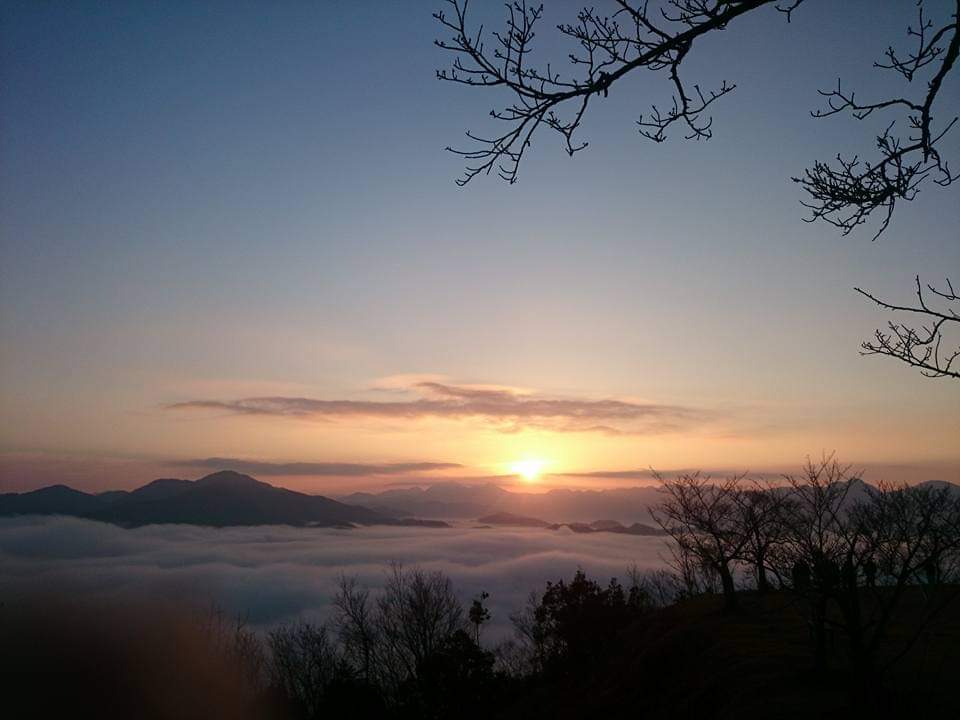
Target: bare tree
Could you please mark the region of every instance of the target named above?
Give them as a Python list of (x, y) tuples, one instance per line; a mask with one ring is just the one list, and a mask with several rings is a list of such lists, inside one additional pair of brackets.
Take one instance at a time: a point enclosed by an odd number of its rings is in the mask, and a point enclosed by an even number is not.
[(405, 569), (400, 563), (391, 563), (383, 593), (377, 600), (378, 622), (381, 641), (390, 664), (402, 670), (407, 677), (416, 678), (423, 663), (438, 650), (443, 642), (457, 631), (465, 629), (466, 625), (463, 609), (454, 591), (450, 579), (440, 572), (428, 572), (418, 568)]
[(356, 578), (341, 575), (338, 581), (338, 590), (333, 603), (336, 610), (336, 624), (340, 641), (347, 659), (358, 669), (364, 681), (368, 683), (372, 682), (380, 636), (375, 610), (367, 588), (360, 587)]
[[(890, 71), (911, 82), (929, 68), (932, 74), (924, 90), (915, 97), (895, 96), (869, 102), (858, 101), (853, 91), (844, 90), (839, 79), (836, 89), (819, 92), (827, 101), (827, 107), (813, 111), (813, 117), (821, 118), (847, 113), (859, 121), (875, 115), (897, 113), (874, 140), (879, 157), (872, 161), (863, 161), (856, 155), (847, 158), (837, 155), (835, 164), (817, 162), (796, 180), (810, 197), (804, 205), (811, 209), (811, 220), (824, 220), (847, 234), (867, 220), (878, 209), (883, 215), (876, 238), (887, 228), (897, 202), (913, 200), (921, 183), (930, 177), (939, 186), (949, 186), (960, 176), (953, 175), (940, 151), (940, 142), (958, 121), (955, 115), (937, 125), (936, 103), (940, 98), (944, 80), (951, 71), (960, 53), (960, 0), (955, 1), (953, 16), (936, 23), (924, 14), (924, 2), (917, 2), (919, 16), (916, 25), (908, 27), (907, 33), (915, 47), (904, 53), (889, 46), (883, 60), (874, 63), (875, 68)], [(906, 130), (906, 135), (897, 133), (895, 129), (898, 119)]]
[(684, 597), (686, 590), (683, 580), (678, 573), (662, 568), (642, 570), (636, 564), (627, 569), (627, 577), (630, 582), (630, 590), (640, 594), (643, 603), (652, 608), (666, 607), (676, 602)]
[(850, 466), (841, 465), (831, 453), (817, 462), (808, 459), (801, 475), (786, 475), (785, 479), (791, 491), (792, 510), (787, 515), (783, 542), (775, 554), (780, 577), (792, 579), (787, 586), (807, 601), (810, 627), (814, 642), (816, 666), (821, 667), (825, 665), (828, 646), (833, 644), (833, 631), (828, 618), (829, 603), (837, 594), (841, 580), (840, 570), (850, 558), (855, 544), (845, 520), (845, 512), (851, 487)]
[(255, 630), (251, 629), (245, 616), (238, 617), (226, 613), (222, 607), (211, 605), (199, 619), (200, 625), (199, 629), (209, 646), (222, 656), (228, 659), (239, 674), (240, 688), (250, 702), (255, 701), (258, 695), (264, 690), (268, 676), (268, 657), (261, 637)]
[(514, 629), (517, 642), (516, 646), (506, 648), (510, 664), (522, 668), (524, 675), (541, 672), (544, 668), (544, 662), (549, 653), (550, 638), (545, 634), (543, 624), (537, 620), (537, 611), (540, 604), (540, 595), (535, 591), (531, 591), (527, 597), (525, 604), (521, 609), (510, 615), (510, 619)]
[(469, 620), (474, 628), (474, 643), (480, 647), (480, 633), (482, 625), (490, 620), (491, 614), (488, 608), (484, 603), (489, 597), (489, 593), (484, 591), (472, 600), (468, 614)]
[(787, 517), (792, 505), (792, 499), (778, 488), (755, 481), (751, 486), (733, 494), (738, 513), (739, 531), (744, 536), (746, 541), (743, 549), (743, 558), (752, 568), (758, 593), (766, 593), (770, 588), (767, 571), (776, 570), (773, 561), (778, 546), (785, 541)]
[[(960, 500), (948, 486), (900, 486), (881, 484), (868, 501), (855, 506), (850, 513), (849, 522), (857, 547), (838, 600), (843, 630), (850, 640), (853, 659), (857, 667), (867, 669), (888, 669), (907, 653), (933, 620), (960, 597)], [(867, 563), (875, 563), (877, 576), (862, 588), (858, 571)], [(922, 602), (913, 602), (905, 614), (903, 607), (907, 594), (922, 589)], [(889, 630), (895, 621), (898, 627), (899, 644), (892, 643)]]
[[(451, 9), (433, 14), (450, 35), (435, 44), (454, 55), (452, 66), (437, 72), (439, 80), (506, 91), (509, 101), (489, 113), (505, 130), (488, 136), (466, 132), (474, 147), (463, 150), (447, 148), (468, 161), (459, 185), (493, 171), (511, 184), (517, 181), (520, 164), (537, 131), (543, 127), (559, 134), (569, 156), (588, 146), (576, 136), (591, 103), (605, 97), (626, 75), (643, 70), (661, 74), (674, 89), (668, 105), (652, 104), (650, 112), (637, 118), (639, 134), (659, 144), (673, 127), (680, 127), (686, 139), (709, 140), (714, 132), (710, 106), (737, 87), (725, 80), (711, 90), (685, 80), (684, 63), (699, 38), (722, 31), (744, 15), (772, 7), (789, 19), (806, 0), (611, 0), (609, 15), (590, 7), (579, 10), (575, 22), (558, 24), (557, 30), (573, 44), (565, 72), (555, 62), (535, 60), (533, 43), (544, 6), (516, 0), (507, 3), (506, 27), (485, 38), (482, 25), (474, 32), (467, 20), (468, 0), (445, 0)], [(875, 137), (876, 158), (837, 154), (834, 162), (817, 161), (794, 180), (804, 190), (811, 221), (828, 222), (846, 235), (879, 213), (881, 217), (874, 240), (887, 229), (898, 201), (911, 202), (927, 179), (944, 188), (957, 180), (942, 152), (944, 138), (957, 124), (956, 108), (943, 108), (958, 96), (944, 93), (944, 84), (960, 55), (960, 0), (951, 0), (952, 14), (935, 21), (926, 14), (923, 0), (917, 0), (918, 20), (906, 30), (913, 47), (905, 52), (890, 47), (874, 67), (897, 75), (921, 90), (863, 102), (838, 79), (836, 88), (820, 91), (827, 104), (811, 113), (819, 119), (847, 113), (859, 121), (884, 116), (882, 129)], [(942, 324), (956, 320), (956, 312), (938, 313), (925, 308), (922, 297), (920, 310), (932, 324), (920, 330), (891, 322), (889, 334), (878, 330), (874, 340), (863, 343), (864, 352), (892, 356), (933, 377), (958, 377), (949, 365), (958, 355), (939, 356)], [(953, 303), (957, 298), (949, 284), (946, 293), (930, 290)], [(905, 310), (864, 294), (888, 309)]]
[[(789, 476), (791, 507), (783, 543), (775, 556), (786, 567), (781, 573), (792, 578), (791, 589), (807, 601), (817, 666), (824, 667), (828, 646), (835, 650), (835, 637), (839, 634), (847, 638), (852, 668), (864, 676), (889, 668), (907, 653), (934, 619), (960, 596), (960, 588), (954, 584), (960, 579), (960, 498), (947, 487), (881, 485), (877, 489), (861, 483), (830, 454), (815, 462), (809, 461), (801, 476)], [(896, 624), (899, 644), (891, 642), (890, 628)]]
[[(850, 544), (845, 532), (844, 510), (851, 487), (851, 466), (841, 464), (832, 453), (815, 462), (809, 458), (800, 475), (787, 475), (783, 477), (791, 489), (792, 511), (787, 517), (788, 529), (783, 543), (790, 549), (784, 557), (794, 562), (798, 560), (808, 563), (812, 567), (821, 560), (842, 564)], [(791, 568), (784, 568), (782, 574), (789, 577)]]
[[(941, 290), (931, 285), (922, 286), (918, 275), (915, 280), (916, 286), (917, 304), (908, 306), (892, 304), (879, 299), (865, 290), (856, 287), (857, 291), (887, 310), (906, 313), (918, 319), (918, 323), (901, 323), (890, 321), (886, 331), (877, 329), (873, 339), (861, 344), (862, 354), (890, 356), (918, 369), (928, 377), (948, 377), (960, 379), (960, 365), (953, 365), (960, 355), (960, 298), (949, 279), (945, 280), (946, 288)], [(954, 349), (950, 340), (951, 330), (954, 341), (958, 343)], [(931, 304), (939, 301), (939, 307)]]
[(743, 531), (740, 515), (740, 486), (744, 476), (738, 475), (714, 482), (710, 478), (699, 473), (683, 474), (673, 480), (665, 481), (655, 473), (655, 477), (663, 483), (664, 501), (649, 510), (655, 521), (675, 542), (681, 558), (708, 567), (719, 576), (726, 610), (732, 610), (736, 605), (736, 591), (734, 577), (736, 563), (743, 559), (745, 550), (749, 542), (749, 535)]
[(733, 91), (736, 86), (723, 81), (719, 87), (705, 91), (680, 79), (681, 66), (699, 37), (724, 29), (740, 16), (766, 6), (775, 7), (787, 16), (805, 0), (667, 0), (651, 9), (648, 2), (631, 3), (617, 0), (609, 17), (591, 8), (580, 9), (575, 22), (556, 26), (560, 33), (572, 40), (577, 50), (569, 55), (572, 74), (563, 76), (550, 61), (538, 66), (531, 62), (536, 25), (543, 17), (543, 5), (528, 5), (526, 0), (507, 2), (506, 28), (492, 34), (491, 49), (486, 44), (481, 26), (475, 33), (467, 27), (467, 0), (447, 0), (451, 14), (439, 11), (433, 17), (453, 35), (435, 43), (456, 56), (450, 69), (437, 71), (438, 79), (472, 86), (501, 88), (510, 91), (513, 101), (490, 115), (508, 126), (506, 132), (488, 138), (467, 132), (477, 148), (465, 151), (450, 149), (470, 161), (459, 185), (494, 170), (509, 183), (516, 182), (520, 164), (535, 132), (543, 126), (560, 134), (570, 156), (588, 146), (574, 138), (593, 99), (606, 96), (617, 81), (633, 71), (643, 69), (666, 74), (676, 93), (667, 109), (653, 105), (650, 114), (637, 120), (641, 135), (660, 143), (674, 124), (682, 125), (687, 139), (709, 139), (712, 135), (712, 119), (705, 110), (721, 97)]
[(301, 622), (296, 624), (280, 626), (269, 633), (268, 642), (271, 653), (271, 676), (275, 685), (288, 698), (301, 708), (307, 718), (318, 717), (328, 688), (344, 671), (344, 665), (335, 645), (330, 639), (325, 626)]

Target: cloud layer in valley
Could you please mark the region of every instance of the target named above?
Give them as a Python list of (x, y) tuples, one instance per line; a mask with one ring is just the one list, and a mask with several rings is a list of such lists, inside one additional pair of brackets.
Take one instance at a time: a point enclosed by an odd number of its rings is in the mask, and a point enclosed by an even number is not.
[(362, 419), (411, 420), (434, 418), (457, 420), (471, 419), (479, 420), (506, 433), (528, 428), (537, 428), (560, 432), (598, 432), (612, 434), (654, 434), (684, 430), (706, 423), (714, 415), (710, 411), (682, 406), (613, 399), (584, 399), (550, 396), (519, 390), (426, 381), (418, 381), (406, 388), (413, 396), (398, 400), (332, 400), (301, 397), (249, 397), (230, 400), (198, 399), (175, 403), (167, 407), (174, 410), (214, 410), (239, 415), (328, 420)]
[(483, 590), (490, 592), (493, 617), (491, 637), (509, 633), (509, 614), (522, 608), (531, 590), (542, 590), (545, 581), (569, 578), (579, 566), (605, 582), (611, 577), (624, 578), (626, 569), (635, 563), (641, 568), (662, 566), (663, 539), (602, 533), (579, 535), (536, 529), (476, 529), (468, 526), (444, 529), (378, 527), (350, 530), (269, 527), (217, 529), (176, 525), (126, 529), (81, 519), (58, 517), (0, 518), (0, 587), (7, 602), (44, 593), (67, 593), (79, 599), (110, 600), (126, 596), (132, 601), (155, 600), (189, 601), (199, 606), (214, 603), (234, 614), (245, 614), (253, 625), (264, 627), (295, 618), (323, 619), (329, 615), (331, 597), (339, 573), (355, 575), (374, 589), (382, 585), (386, 563), (394, 560), (448, 573), (464, 603)]

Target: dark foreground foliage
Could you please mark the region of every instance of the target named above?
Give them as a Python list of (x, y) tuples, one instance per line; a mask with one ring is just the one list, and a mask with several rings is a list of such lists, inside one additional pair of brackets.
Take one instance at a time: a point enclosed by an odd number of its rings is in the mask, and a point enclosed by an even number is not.
[[(952, 681), (960, 667), (960, 613), (955, 606), (926, 627), (920, 640), (892, 670), (866, 678), (854, 668), (848, 641), (838, 634), (828, 637), (825, 666), (817, 668), (812, 653), (812, 634), (805, 601), (785, 591), (743, 593), (736, 613), (724, 612), (720, 594), (706, 594), (663, 608), (631, 602), (630, 594), (578, 575), (570, 581), (552, 584), (524, 622), (538, 645), (485, 650), (465, 630), (457, 630), (426, 656), (414, 673), (392, 688), (363, 678), (343, 658), (324, 627), (298, 624), (276, 632), (266, 644), (275, 652), (289, 652), (285, 678), (262, 644), (242, 645), (254, 637), (241, 627), (223, 627), (214, 634), (184, 616), (151, 608), (149, 619), (135, 612), (58, 604), (22, 613), (10, 606), (2, 608), (0, 682), (5, 708), (18, 710), (11, 717), (188, 718), (501, 718), (505, 720), (539, 718), (797, 718), (904, 717), (918, 713), (933, 717), (956, 717), (960, 701)], [(926, 603), (923, 588), (911, 587), (892, 626), (894, 635), (910, 636)]]

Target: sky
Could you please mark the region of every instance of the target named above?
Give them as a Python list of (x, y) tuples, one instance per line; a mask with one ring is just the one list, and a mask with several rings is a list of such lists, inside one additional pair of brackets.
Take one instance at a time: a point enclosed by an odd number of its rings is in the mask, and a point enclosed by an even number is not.
[[(632, 469), (784, 472), (826, 452), (868, 470), (868, 480), (960, 480), (960, 384), (928, 379), (889, 359), (860, 357), (858, 347), (886, 317), (852, 290), (856, 285), (895, 301), (907, 301), (915, 274), (935, 283), (960, 269), (960, 208), (955, 189), (926, 188), (915, 202), (899, 207), (889, 230), (873, 243), (869, 230), (844, 238), (827, 225), (803, 223), (802, 190), (788, 179), (817, 159), (866, 150), (881, 122), (810, 118), (820, 89), (842, 77), (867, 98), (892, 87), (871, 65), (891, 42), (903, 46), (914, 3), (807, 1), (788, 24), (773, 10), (753, 13), (697, 45), (684, 65), (690, 82), (734, 81), (738, 89), (715, 104), (713, 140), (654, 144), (637, 134), (635, 118), (671, 93), (663, 77), (648, 75), (615, 86), (584, 123), (589, 148), (569, 159), (556, 136), (538, 135), (514, 186), (484, 176), (459, 189), (462, 162), (443, 148), (464, 145), (464, 130), (490, 131), (489, 112), (504, 96), (438, 82), (434, 72), (451, 62), (432, 42), (444, 33), (430, 15), (442, 2), (204, 3), (3, 2), (0, 11), (0, 491), (19, 491), (61, 481), (89, 491), (135, 486), (159, 476), (197, 477), (217, 466), (252, 466), (263, 479), (314, 493), (468, 478), (521, 482), (530, 467), (528, 486), (636, 484)], [(575, 16), (575, 2), (548, 2), (538, 52), (563, 59), (569, 49), (549, 28)], [(476, 2), (477, 21), (499, 25), (503, 4)], [(941, 92), (948, 106), (960, 98), (960, 74), (954, 73)], [(960, 142), (956, 134), (945, 147), (956, 157)], [(948, 2), (930, 2), (928, 12), (943, 12)]]

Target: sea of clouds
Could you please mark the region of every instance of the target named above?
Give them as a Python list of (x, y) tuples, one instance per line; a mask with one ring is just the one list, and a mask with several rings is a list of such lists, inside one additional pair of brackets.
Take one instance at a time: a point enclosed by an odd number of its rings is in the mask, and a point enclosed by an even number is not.
[(76, 518), (32, 516), (0, 519), (0, 600), (15, 602), (44, 594), (85, 601), (128, 599), (132, 602), (158, 601), (216, 606), (261, 628), (300, 618), (319, 622), (327, 618), (339, 573), (354, 575), (375, 591), (383, 585), (387, 563), (393, 561), (447, 573), (464, 603), (486, 590), (493, 617), (488, 633), (499, 638), (510, 632), (509, 615), (523, 607), (531, 591), (542, 591), (546, 581), (570, 577), (579, 568), (605, 583), (614, 576), (624, 581), (628, 567), (662, 568), (667, 549), (662, 538), (599, 533), (585, 534), (527, 528), (476, 528), (466, 525), (447, 529), (375, 527), (346, 530), (278, 526), (214, 528), (180, 525), (157, 525), (131, 529)]

